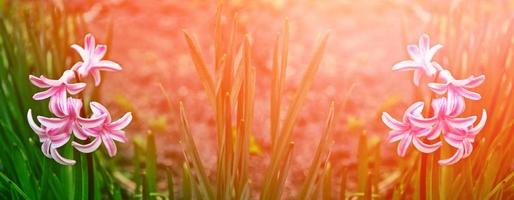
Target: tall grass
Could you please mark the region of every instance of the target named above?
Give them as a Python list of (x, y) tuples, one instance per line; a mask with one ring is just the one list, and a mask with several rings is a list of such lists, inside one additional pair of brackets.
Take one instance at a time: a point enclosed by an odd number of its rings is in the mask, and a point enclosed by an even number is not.
[[(184, 33), (198, 75), (215, 113), (217, 136), (217, 156), (216, 181), (210, 181), (206, 169), (198, 152), (198, 147), (192, 136), (184, 106), (180, 102), (180, 127), (185, 156), (182, 198), (223, 199), (250, 199), (253, 195), (248, 166), (249, 160), (250, 136), (253, 132), (256, 70), (252, 63), (249, 36), (238, 33), (238, 19), (236, 15), (231, 25), (227, 42), (222, 41), (223, 28), (221, 24), (222, 8), (217, 10), (214, 34), (215, 41), (214, 75), (210, 75), (210, 70), (203, 58), (198, 45), (188, 32)], [(263, 188), (259, 195), (261, 199), (279, 199), (283, 196), (284, 186), (291, 164), (292, 152), (294, 145), (291, 134), (300, 110), (319, 67), (328, 38), (328, 34), (324, 34), (318, 44), (308, 65), (298, 89), (288, 108), (284, 122), (280, 123), (280, 112), (288, 58), (288, 49), (289, 35), (286, 21), (282, 33), (277, 36), (273, 50), (273, 57), (271, 93), (271, 131), (272, 145), (271, 162), (266, 172)], [(315, 195), (313, 188), (324, 184), (323, 179), (329, 182), (330, 167), (327, 163), (329, 147), (331, 143), (330, 134), (334, 117), (334, 104), (331, 103), (325, 128), (322, 132), (318, 148), (302, 190), (301, 199), (307, 199)], [(325, 184), (325, 190), (330, 190), (330, 184)]]
[[(512, 171), (514, 144), (513, 130), (514, 120), (514, 21), (504, 19), (509, 13), (492, 13), (479, 1), (463, 2), (433, 16), (428, 29), (432, 39), (446, 46), (437, 58), (459, 78), (472, 74), (485, 74), (486, 82), (478, 89), (484, 98), (478, 102), (468, 104), (467, 115), (479, 113), (482, 107), (486, 107), (489, 118), (486, 126), (478, 136), (471, 156), (455, 165), (442, 167), (436, 161), (453, 154), (447, 146), (432, 154), (409, 153), (407, 157), (398, 161), (391, 171), (382, 170), (381, 153), (382, 142), (370, 139), (366, 130), (359, 133), (356, 164), (339, 169), (330, 163), (330, 150), (332, 143), (332, 129), (340, 112), (331, 102), (315, 152), (302, 183), (294, 186), (298, 191), (296, 197), (288, 194), (285, 185), (291, 170), (294, 142), (291, 136), (299, 114), (322, 60), (328, 34), (323, 34), (315, 48), (297, 89), (287, 106), (282, 104), (288, 63), (289, 29), (287, 20), (270, 49), (273, 53), (270, 94), (270, 116), (271, 160), (264, 173), (262, 188), (256, 188), (250, 176), (249, 160), (251, 141), (254, 123), (256, 69), (253, 64), (250, 37), (240, 33), (237, 15), (228, 27), (222, 26), (223, 9), (219, 7), (215, 17), (213, 66), (208, 66), (198, 44), (188, 32), (184, 34), (197, 74), (214, 111), (217, 141), (217, 159), (214, 176), (211, 176), (199, 153), (200, 144), (193, 137), (186, 111), (182, 102), (177, 105), (170, 101), (170, 105), (178, 108), (179, 127), (185, 162), (178, 164), (182, 169), (181, 179), (176, 178), (170, 169), (161, 170), (157, 163), (157, 149), (154, 134), (149, 131), (143, 140), (134, 139), (133, 176), (129, 178), (108, 164), (101, 154), (95, 153), (95, 186), (93, 195), (88, 194), (87, 168), (84, 155), (74, 154), (70, 146), (65, 147), (64, 154), (79, 161), (74, 167), (60, 165), (42, 155), (37, 137), (28, 126), (25, 114), (29, 107), (39, 114), (49, 115), (45, 102), (36, 102), (30, 99), (35, 90), (27, 79), (29, 74), (42, 74), (55, 78), (71, 63), (70, 44), (75, 43), (75, 35), (82, 35), (85, 25), (79, 16), (57, 9), (48, 3), (12, 1), (0, 4), (0, 123), (0, 199), (84, 199), (89, 196), (99, 199), (119, 199), (123, 198), (146, 199), (255, 199), (382, 199), (514, 199), (514, 175)], [(167, 178), (167, 193), (159, 191), (159, 177)], [(416, 98), (425, 98), (420, 91)], [(286, 110), (283, 117), (280, 110)]]
[[(44, 75), (51, 78), (58, 78), (64, 69), (70, 67), (72, 54), (69, 46), (76, 41), (75, 36), (84, 32), (84, 25), (80, 17), (59, 9), (49, 3), (42, 1), (23, 2), (19, 1), (1, 1), (0, 6), (0, 99), (1, 105), (0, 110), (0, 199), (84, 199), (88, 197), (97, 199), (104, 198), (121, 198), (121, 193), (119, 187), (111, 181), (110, 174), (99, 163), (95, 167), (95, 183), (94, 194), (88, 194), (85, 156), (73, 152), (71, 145), (64, 147), (63, 154), (78, 161), (75, 166), (63, 166), (50, 159), (46, 158), (41, 151), (39, 139), (35, 133), (28, 126), (26, 115), (29, 108), (39, 115), (49, 115), (46, 102), (37, 102), (32, 100), (35, 89), (28, 80), (28, 74)], [(101, 156), (95, 155), (96, 163), (104, 162)]]

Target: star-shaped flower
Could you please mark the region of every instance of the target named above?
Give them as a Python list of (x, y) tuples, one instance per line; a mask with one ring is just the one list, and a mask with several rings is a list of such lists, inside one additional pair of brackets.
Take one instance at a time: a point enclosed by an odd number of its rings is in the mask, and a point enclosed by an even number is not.
[(122, 69), (119, 64), (109, 60), (102, 60), (107, 50), (107, 46), (102, 44), (96, 45), (94, 36), (88, 33), (85, 37), (85, 41), (84, 48), (74, 43), (71, 47), (76, 50), (79, 54), (83, 61), (78, 63), (74, 65), (72, 69), (78, 72), (81, 77), (85, 77), (90, 74), (91, 74), (95, 82), (96, 87), (101, 83), (100, 71), (118, 71)]
[(434, 116), (429, 118), (424, 118), (421, 116), (417, 116), (413, 115), (411, 119), (410, 117), (412, 123), (419, 127), (428, 128), (432, 129), (431, 130), (426, 137), (430, 140), (438, 138), (442, 132), (447, 133), (455, 129), (465, 129), (472, 125), (476, 120), (476, 116), (474, 116), (463, 118), (456, 117), (463, 112), (465, 106), (462, 104), (458, 104), (453, 108), (448, 107), (447, 98), (439, 98), (432, 101), (432, 107), (434, 111)]
[(132, 119), (132, 116), (130, 112), (125, 114), (124, 116), (117, 120), (111, 123), (112, 120), (108, 110), (104, 106), (99, 103), (95, 102), (91, 102), (90, 106), (93, 113), (92, 117), (101, 116), (106, 116), (101, 125), (90, 128), (84, 130), (90, 137), (94, 137), (93, 141), (87, 144), (81, 144), (74, 141), (72, 144), (76, 149), (84, 153), (89, 153), (95, 151), (100, 145), (102, 141), (110, 157), (116, 156), (117, 149), (114, 140), (123, 143), (127, 141), (123, 129), (128, 126)]
[(56, 129), (60, 130), (60, 132), (69, 134), (73, 133), (76, 137), (82, 140), (87, 139), (87, 136), (83, 130), (85, 128), (90, 128), (99, 126), (104, 121), (105, 115), (92, 116), (91, 118), (82, 118), (80, 115), (80, 111), (82, 107), (82, 103), (81, 100), (69, 97), (67, 101), (67, 106), (66, 111), (60, 111), (63, 113), (69, 113), (59, 118), (51, 118), (40, 116), (37, 117), (40, 123), (45, 127), (52, 129)]
[(74, 72), (70, 70), (66, 70), (61, 77), (57, 80), (47, 78), (43, 76), (37, 77), (32, 75), (28, 75), (30, 80), (35, 86), (42, 88), (49, 88), (45, 91), (36, 93), (33, 97), (33, 99), (38, 100), (43, 100), (47, 98), (50, 98), (49, 108), (56, 116), (61, 117), (68, 114), (66, 109), (67, 105), (67, 101), (66, 100), (67, 96), (67, 92), (74, 95), (82, 91), (86, 87), (86, 83), (71, 83), (74, 77)]
[(456, 106), (464, 105), (464, 98), (472, 100), (477, 100), (481, 99), (481, 95), (477, 93), (470, 91), (466, 89), (474, 88), (480, 85), (484, 80), (486, 76), (482, 75), (477, 77), (471, 76), (465, 79), (460, 80), (456, 80), (449, 71), (445, 70), (440, 72), (439, 77), (446, 83), (429, 83), (428, 86), (436, 93), (440, 95), (447, 93), (448, 101), (448, 105), (451, 109)]
[(32, 116), (32, 112), (29, 108), (27, 115), (28, 122), (33, 131), (39, 136), (39, 139), (42, 144), (41, 149), (43, 153), (46, 157), (54, 159), (57, 162), (63, 165), (71, 165), (75, 164), (75, 160), (68, 159), (61, 156), (57, 149), (61, 147), (67, 143), (70, 138), (70, 134), (66, 133), (62, 131), (58, 128), (50, 129), (44, 126), (39, 127), (34, 121)]
[(430, 48), (430, 40), (428, 34), (423, 34), (419, 40), (419, 46), (413, 45), (407, 45), (407, 51), (411, 58), (411, 60), (402, 61), (394, 65), (393, 68), (394, 71), (414, 71), (414, 76), (413, 81), (416, 86), (418, 86), (421, 78), (421, 73), (423, 73), (429, 77), (435, 76), (436, 72), (442, 70), (441, 66), (435, 62), (432, 62), (432, 59), (435, 54), (443, 45), (438, 44)]
[(425, 136), (429, 133), (429, 129), (423, 128), (418, 127), (411, 123), (412, 116), (416, 116), (421, 117), (421, 113), (424, 106), (423, 102), (416, 102), (407, 109), (404, 114), (402, 122), (398, 121), (391, 117), (388, 113), (384, 112), (382, 115), (382, 121), (391, 129), (392, 129), (389, 133), (389, 142), (395, 142), (401, 140), (398, 146), (397, 151), (398, 155), (402, 157), (405, 156), (407, 150), (411, 142), (412, 142), (416, 149), (420, 151), (425, 153), (429, 153), (433, 152), (438, 149), (441, 145), (440, 141), (436, 143), (432, 144), (427, 144), (420, 138)]
[(479, 123), (474, 127), (468, 127), (464, 129), (455, 129), (451, 131), (444, 135), (444, 138), (446, 142), (457, 149), (454, 155), (447, 159), (441, 160), (440, 159), (439, 164), (444, 165), (450, 165), (454, 164), (460, 160), (467, 157), (472, 153), (473, 147), (472, 143), (473, 143), (477, 134), (481, 131), (484, 126), (487, 119), (487, 115), (485, 110), (483, 110), (481, 119)]

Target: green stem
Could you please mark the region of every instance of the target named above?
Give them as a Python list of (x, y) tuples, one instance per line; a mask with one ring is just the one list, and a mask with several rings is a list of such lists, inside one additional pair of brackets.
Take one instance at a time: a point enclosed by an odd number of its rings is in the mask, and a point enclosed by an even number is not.
[[(88, 189), (88, 200), (94, 200), (94, 190), (95, 192), (94, 186), (95, 188), (94, 181), (94, 166), (93, 153), (89, 153), (87, 154), (86, 155), (87, 177), (88, 185), (87, 183)], [(87, 103), (85, 100), (84, 95), (82, 95), (83, 105), (81, 109), (81, 116), (87, 116), (88, 114), (86, 107)], [(76, 82), (81, 82), (80, 76), (77, 71), (74, 71)], [(86, 141), (90, 142), (90, 138)]]
[(94, 198), (94, 165), (93, 154), (91, 153), (87, 154), (86, 155), (87, 166), (88, 184), (88, 200), (93, 200)]

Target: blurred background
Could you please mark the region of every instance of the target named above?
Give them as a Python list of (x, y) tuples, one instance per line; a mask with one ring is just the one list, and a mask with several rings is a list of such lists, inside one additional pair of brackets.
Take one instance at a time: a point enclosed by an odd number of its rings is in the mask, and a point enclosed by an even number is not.
[[(295, 145), (289, 177), (286, 181), (286, 198), (297, 195), (297, 184), (304, 180), (322, 131), (330, 101), (335, 101), (337, 111), (330, 157), (334, 177), (340, 176), (343, 168), (348, 169), (348, 188), (357, 188), (358, 143), (361, 132), (366, 131), (368, 146), (373, 147), (369, 157), (381, 157), (370, 163), (370, 168), (380, 167), (380, 193), (390, 198), (393, 194), (394, 183), (401, 176), (400, 167), (415, 162), (416, 157), (409, 157), (403, 164), (396, 154), (396, 144), (388, 144), (385, 139), (388, 131), (379, 118), (384, 110), (398, 118), (413, 101), (423, 100), (427, 93), (413, 87), (411, 73), (391, 72), (392, 65), (407, 58), (406, 45), (417, 42), (419, 36), (424, 33), (430, 34), (432, 46), (439, 43), (445, 46), (435, 58), (446, 67), (459, 70), (456, 76), (460, 78), (486, 73), (486, 67), (501, 75), (500, 66), (486, 66), (502, 58), (506, 74), (514, 72), (508, 58), (494, 57), (498, 45), (507, 44), (509, 50), (512, 34), (494, 35), (508, 31), (514, 9), (514, 2), (506, 0), (481, 1), (377, 0), (354, 1), (348, 0), (317, 1), (313, 0), (226, 0), (221, 25), (230, 26), (233, 16), (238, 15), (240, 20), (238, 32), (250, 35), (253, 65), (256, 69), (256, 94), (254, 127), (251, 142), (249, 171), (252, 182), (252, 190), (258, 191), (262, 185), (264, 172), (270, 161), (270, 94), (272, 55), (275, 38), (286, 18), (290, 26), (289, 60), (285, 85), (283, 113), (297, 88), (317, 40), (322, 32), (331, 31), (323, 60), (293, 132)], [(112, 0), (52, 0), (56, 7), (83, 18), (84, 32), (93, 33), (99, 43), (108, 43), (109, 59), (121, 63), (123, 70), (117, 73), (103, 73), (103, 81), (97, 96), (113, 113), (115, 119), (128, 111), (135, 113), (135, 120), (126, 132), (130, 142), (118, 145), (120, 155), (113, 160), (115, 170), (123, 174), (134, 170), (133, 157), (135, 145), (144, 141), (149, 130), (156, 136), (157, 168), (162, 171), (168, 166), (179, 182), (184, 160), (180, 139), (177, 110), (179, 101), (183, 101), (188, 114), (192, 132), (209, 175), (213, 178), (216, 167), (216, 139), (215, 116), (196, 72), (182, 31), (187, 30), (199, 43), (208, 66), (213, 66), (215, 16), (217, 5), (215, 1), (150, 0), (146, 1)], [(483, 103), (476, 102), (472, 104), (475, 109), (466, 114), (479, 114), (480, 107), (492, 108), (487, 100)], [(159, 175), (157, 188), (166, 190), (166, 176)], [(483, 51), (490, 51), (489, 64), (479, 57)], [(513, 163), (510, 159), (502, 161), (508, 166), (506, 172), (512, 171)], [(73, 42), (83, 44), (81, 35), (74, 37)], [(504, 118), (509, 122), (512, 114), (505, 114)], [(486, 81), (498, 78), (486, 75)], [(464, 53), (467, 60), (461, 59)]]

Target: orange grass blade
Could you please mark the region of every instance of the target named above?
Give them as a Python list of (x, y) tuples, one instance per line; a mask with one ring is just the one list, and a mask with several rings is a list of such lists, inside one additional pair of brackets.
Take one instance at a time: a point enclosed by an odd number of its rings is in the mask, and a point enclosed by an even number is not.
[(312, 190), (316, 180), (319, 179), (320, 174), (319, 173), (323, 163), (327, 163), (330, 146), (329, 143), (330, 137), (330, 133), (332, 132), (334, 124), (334, 102), (330, 103), (329, 111), (322, 134), (312, 161), (302, 188), (300, 192), (299, 199), (307, 199), (311, 196)]
[(207, 67), (201, 55), (198, 45), (194, 42), (193, 41), (189, 34), (185, 31), (184, 30), (184, 35), (189, 48), (191, 56), (197, 72), (200, 77), (199, 77), (204, 87), (208, 98), (212, 105), (215, 105), (215, 86), (211, 76)]
[(194, 140), (191, 134), (190, 129), (189, 122), (188, 122), (183, 103), (181, 101), (179, 105), (180, 107), (180, 129), (182, 133), (183, 142), (184, 148), (184, 152), (187, 159), (191, 160), (196, 177), (198, 179), (200, 188), (202, 192), (201, 194), (207, 199), (212, 199), (214, 198), (212, 190), (210, 186), (208, 178), (205, 171), (205, 168), (201, 160)]
[(271, 182), (276, 179), (280, 172), (280, 163), (284, 161), (285, 155), (285, 150), (287, 145), (290, 140), (290, 136), (298, 114), (313, 81), (314, 77), (321, 61), (328, 37), (328, 33), (323, 35), (323, 36), (318, 46), (314, 52), (313, 57), (305, 72), (303, 77), (299, 88), (288, 111), (284, 125), (281, 129), (280, 135), (280, 139), (277, 143), (278, 146), (273, 151), (271, 164), (268, 169), (264, 183), (264, 187), (261, 199), (269, 192), (271, 187), (282, 187)]

